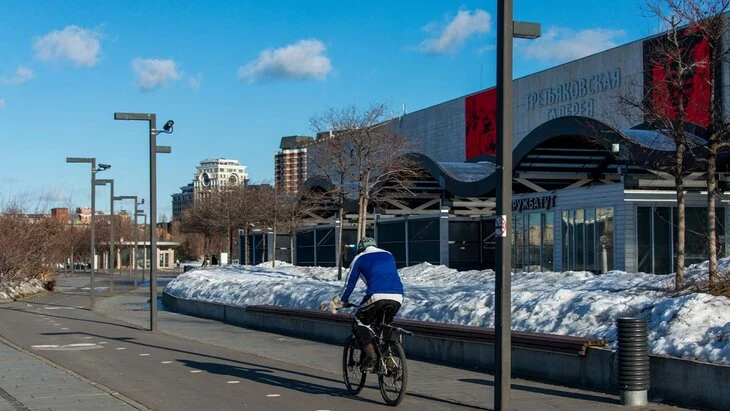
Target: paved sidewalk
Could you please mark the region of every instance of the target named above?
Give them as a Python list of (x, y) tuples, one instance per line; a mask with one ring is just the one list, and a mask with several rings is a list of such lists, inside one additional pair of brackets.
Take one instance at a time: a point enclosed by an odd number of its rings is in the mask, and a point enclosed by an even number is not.
[(71, 371), (63, 369), (37, 355), (22, 351), (19, 347), (0, 337), (0, 407), (0, 411), (17, 411), (46, 409), (53, 410), (103, 410), (107, 411), (145, 409), (146, 408), (106, 388), (87, 380)]
[[(160, 306), (157, 333), (149, 332), (149, 292), (147, 288), (127, 289), (121, 280), (113, 297), (97, 297), (95, 313), (84, 309), (89, 300), (88, 276), (57, 277), (57, 293), (1, 305), (0, 335), (19, 341), (0, 341), (0, 410), (52, 409), (85, 410), (149, 409), (164, 410), (231, 409), (283, 409), (285, 397), (290, 405), (286, 409), (336, 410), (351, 409), (383, 409), (374, 378), (369, 378), (367, 387), (357, 398), (343, 394), (340, 365), (342, 347), (252, 330), (166, 311)], [(410, 360), (408, 395), (399, 408), (404, 410), (493, 409), (493, 375)], [(625, 410), (615, 395), (513, 379), (510, 406), (514, 410)], [(684, 410), (670, 405), (651, 403), (633, 410)], [(58, 349), (85, 344), (86, 351)], [(56, 347), (46, 351), (41, 344)], [(274, 391), (281, 393), (273, 397), (267, 394)], [(40, 356), (53, 359), (59, 366)]]

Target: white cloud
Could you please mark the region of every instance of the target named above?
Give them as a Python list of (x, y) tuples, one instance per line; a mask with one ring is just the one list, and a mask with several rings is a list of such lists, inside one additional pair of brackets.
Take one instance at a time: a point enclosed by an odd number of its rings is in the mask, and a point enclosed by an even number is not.
[(623, 30), (613, 29), (604, 29), (600, 28), (577, 31), (565, 28), (558, 28), (552, 27), (539, 38), (522, 44), (518, 48), (522, 55), (527, 58), (556, 63), (570, 61), (618, 46), (617, 40), (626, 35)]
[(132, 67), (137, 79), (137, 83), (141, 90), (146, 92), (154, 90), (172, 81), (178, 80), (181, 76), (178, 72), (177, 64), (171, 59), (149, 59), (135, 58), (132, 62)]
[(4, 108), (5, 106), (5, 101), (4, 99), (0, 99), (0, 109)]
[(19, 66), (13, 75), (8, 77), (0, 76), (0, 84), (5, 85), (19, 85), (24, 83), (34, 78), (34, 74), (32, 70), (26, 67)]
[(458, 11), (455, 17), (438, 33), (434, 24), (430, 24), (422, 29), (435, 34), (432, 38), (424, 40), (420, 45), (420, 50), (424, 52), (437, 54), (452, 53), (459, 51), (469, 37), (480, 34), (486, 33), (490, 30), (491, 22), (491, 15), (484, 10), (478, 9), (473, 11), (463, 9)]
[(313, 78), (324, 79), (332, 70), (331, 60), (324, 54), (326, 47), (321, 41), (314, 39), (302, 40), (296, 43), (277, 49), (268, 49), (261, 51), (258, 58), (254, 61), (239, 68), (238, 79), (251, 83), (261, 80), (282, 78), (305, 79)]
[(203, 80), (203, 76), (202, 73), (197, 73), (197, 74), (188, 78), (187, 81), (189, 87), (194, 90), (199, 90)]
[(36, 57), (42, 61), (47, 62), (66, 60), (71, 61), (76, 67), (90, 67), (97, 63), (101, 47), (100, 41), (102, 36), (99, 32), (92, 30), (82, 28), (74, 25), (70, 25), (61, 30), (55, 30), (40, 38), (37, 38), (34, 43), (34, 49), (36, 53)]

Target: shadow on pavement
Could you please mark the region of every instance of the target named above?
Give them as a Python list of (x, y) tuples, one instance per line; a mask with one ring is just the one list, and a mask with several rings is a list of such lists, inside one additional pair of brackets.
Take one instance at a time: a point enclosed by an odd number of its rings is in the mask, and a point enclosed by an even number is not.
[[(559, 397), (569, 398), (603, 403), (612, 404), (619, 404), (620, 402), (614, 399), (596, 395), (559, 390), (548, 388), (529, 386), (518, 384), (511, 384), (512, 389)], [(494, 386), (494, 382), (489, 380), (470, 378), (460, 379), (459, 381), (488, 386)]]

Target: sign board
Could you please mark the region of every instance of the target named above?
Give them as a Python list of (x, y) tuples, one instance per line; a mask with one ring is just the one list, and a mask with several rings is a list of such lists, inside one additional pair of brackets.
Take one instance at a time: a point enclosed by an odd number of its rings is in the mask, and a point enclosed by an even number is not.
[(506, 215), (501, 215), (496, 217), (495, 224), (495, 233), (496, 237), (500, 237), (504, 238), (507, 237), (507, 232)]

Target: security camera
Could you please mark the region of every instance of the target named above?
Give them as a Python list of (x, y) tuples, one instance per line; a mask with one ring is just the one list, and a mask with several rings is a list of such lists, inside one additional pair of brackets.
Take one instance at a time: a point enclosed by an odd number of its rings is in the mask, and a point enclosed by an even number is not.
[(166, 133), (170, 133), (173, 131), (174, 121), (172, 120), (168, 120), (163, 127), (163, 128)]
[(112, 167), (108, 164), (99, 164), (98, 167), (101, 170), (106, 170)]
[(144, 204), (145, 201), (144, 198), (141, 198), (140, 200), (140, 204)]

